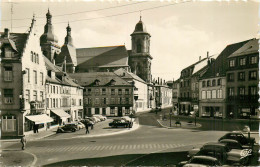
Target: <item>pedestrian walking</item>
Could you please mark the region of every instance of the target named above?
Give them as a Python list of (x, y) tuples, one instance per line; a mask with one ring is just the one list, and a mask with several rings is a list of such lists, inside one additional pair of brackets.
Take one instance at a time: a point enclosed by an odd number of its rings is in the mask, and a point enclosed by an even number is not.
[(22, 150), (25, 150), (26, 140), (25, 135), (23, 135), (20, 141), (22, 144)]
[(89, 134), (88, 124), (86, 123), (85, 127), (86, 129), (86, 134)]

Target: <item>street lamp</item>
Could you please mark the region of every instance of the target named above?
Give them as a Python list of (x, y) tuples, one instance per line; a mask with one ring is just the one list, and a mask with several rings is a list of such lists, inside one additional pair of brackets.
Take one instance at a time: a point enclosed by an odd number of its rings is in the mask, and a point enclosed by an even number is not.
[(170, 128), (171, 126), (171, 119), (172, 113), (172, 109), (171, 109), (169, 114), (170, 116)]

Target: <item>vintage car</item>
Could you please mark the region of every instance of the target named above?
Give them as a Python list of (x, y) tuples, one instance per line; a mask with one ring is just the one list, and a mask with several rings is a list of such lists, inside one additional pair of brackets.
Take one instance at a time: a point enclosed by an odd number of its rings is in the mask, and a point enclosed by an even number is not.
[(237, 165), (247, 165), (249, 157), (246, 153), (245, 155), (245, 150), (241, 149), (231, 149), (229, 148), (227, 143), (221, 143), (214, 142), (210, 143), (207, 143), (203, 145), (200, 149), (196, 148), (189, 151), (189, 155), (190, 157), (200, 155), (204, 155), (214, 157), (218, 159), (222, 164)]
[(181, 166), (186, 167), (193, 167), (197, 166), (196, 167), (208, 166), (212, 167), (210, 166), (222, 166), (221, 162), (216, 158), (208, 156), (194, 156), (188, 161), (183, 161), (178, 164), (178, 166), (183, 167)]
[(109, 124), (110, 127), (116, 127), (114, 128), (121, 127), (126, 127), (124, 128), (130, 127), (131, 128), (132, 127), (132, 123), (128, 121), (126, 121), (122, 119), (114, 119), (112, 123), (111, 121)]
[(92, 116), (95, 117), (96, 117), (102, 121), (105, 121), (107, 118), (106, 117), (101, 115), (96, 114)]
[(218, 140), (219, 141), (225, 139), (231, 139), (236, 140), (242, 145), (248, 145), (252, 146), (256, 143), (255, 138), (251, 137), (249, 138), (245, 136), (244, 135), (242, 132), (238, 131), (233, 131), (235, 132), (231, 132), (227, 133)]
[(81, 124), (82, 122), (85, 126), (87, 124), (89, 126), (93, 126), (95, 123), (89, 119), (85, 119), (81, 120)]
[(57, 133), (70, 132), (74, 132), (79, 129), (77, 128), (79, 127), (75, 126), (75, 124), (66, 124), (63, 126), (58, 127), (57, 131), (55, 132)]

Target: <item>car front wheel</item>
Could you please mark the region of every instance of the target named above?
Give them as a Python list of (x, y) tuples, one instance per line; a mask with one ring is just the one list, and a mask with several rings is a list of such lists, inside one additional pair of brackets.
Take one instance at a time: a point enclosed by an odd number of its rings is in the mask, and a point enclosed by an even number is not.
[(72, 129), (72, 132), (75, 132), (76, 130), (77, 129)]

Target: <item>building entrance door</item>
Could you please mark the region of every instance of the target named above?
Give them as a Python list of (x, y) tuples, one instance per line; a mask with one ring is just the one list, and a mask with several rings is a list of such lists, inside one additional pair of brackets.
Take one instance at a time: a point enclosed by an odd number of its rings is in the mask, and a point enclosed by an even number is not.
[(118, 116), (122, 116), (122, 107), (118, 107)]

